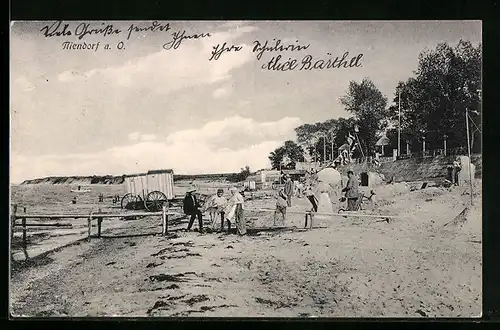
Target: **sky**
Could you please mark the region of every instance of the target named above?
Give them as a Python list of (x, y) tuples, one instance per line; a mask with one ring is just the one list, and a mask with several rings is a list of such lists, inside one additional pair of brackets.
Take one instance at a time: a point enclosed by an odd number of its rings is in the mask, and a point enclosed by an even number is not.
[[(128, 29), (131, 25), (144, 28), (153, 25), (151, 21), (87, 22), (68, 21), (62, 23), (58, 31), (66, 24), (71, 35), (45, 37), (42, 28), (55, 22), (14, 22), (11, 26), (11, 106), (10, 110), (11, 132), (10, 183), (47, 176), (89, 175), (119, 175), (157, 169), (171, 169), (180, 174), (236, 172), (248, 164), (252, 170), (270, 167), (268, 154), (288, 139), (295, 139), (294, 128), (301, 124), (348, 116), (338, 99), (346, 93), (349, 82), (370, 78), (391, 103), (398, 82), (410, 78), (417, 67), (419, 53), (444, 41), (455, 46), (460, 39), (471, 41), (475, 45), (481, 42), (481, 21), (374, 22), (348, 22), (302, 21), (298, 22), (234, 21), (156, 22), (160, 27), (169, 24), (170, 30), (134, 31), (128, 38)], [(299, 62), (309, 54), (316, 60), (340, 57), (349, 51), (348, 59), (362, 53), (359, 67), (318, 70), (298, 70), (274, 71), (261, 68), (274, 57), (281, 54), (284, 61), (291, 57)], [(279, 38), (284, 45), (310, 45), (303, 51), (265, 52), (259, 61), (253, 51), (254, 41), (274, 43)], [(202, 38), (183, 40), (176, 49), (165, 49), (175, 32), (187, 35), (211, 34)], [(224, 43), (241, 47), (240, 51), (225, 52), (218, 60), (209, 60), (213, 47)], [(120, 33), (109, 35), (88, 34), (79, 39), (86, 23), (89, 27), (86, 31), (112, 24)], [(98, 49), (63, 49), (63, 43), (68, 41), (77, 44), (99, 44)]]

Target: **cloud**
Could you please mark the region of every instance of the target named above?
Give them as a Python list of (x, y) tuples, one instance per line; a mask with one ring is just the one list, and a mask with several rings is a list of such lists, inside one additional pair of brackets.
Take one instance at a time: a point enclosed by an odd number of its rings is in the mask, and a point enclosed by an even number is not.
[(213, 97), (216, 99), (222, 98), (227, 96), (231, 94), (231, 88), (227, 87), (223, 87), (216, 89), (213, 93)]
[(177, 50), (162, 50), (124, 63), (120, 65), (94, 69), (84, 72), (73, 70), (64, 71), (57, 76), (61, 82), (78, 81), (86, 81), (97, 79), (106, 84), (115, 85), (126, 88), (146, 88), (160, 94), (168, 93), (172, 91), (184, 88), (226, 81), (231, 78), (231, 71), (240, 67), (252, 60), (251, 47), (247, 45), (240, 51), (235, 51), (223, 54), (218, 60), (209, 61), (213, 45), (225, 42), (232, 43), (245, 34), (257, 30), (254, 26), (238, 26), (226, 31), (212, 33), (210, 37), (193, 40), (184, 40)]
[(134, 132), (129, 134), (128, 135), (128, 139), (131, 141), (137, 141), (139, 139), (140, 135), (140, 133), (138, 132)]
[(16, 79), (14, 80), (15, 86), (14, 88), (19, 88), (21, 91), (26, 92), (34, 91), (35, 87), (33, 84), (26, 76), (22, 75)]
[(142, 134), (139, 132), (133, 132), (129, 134), (128, 133), (128, 137), (129, 141), (152, 141), (156, 139), (157, 138), (156, 135), (152, 134)]
[(141, 141), (152, 141), (156, 139), (156, 135), (152, 134), (144, 134), (142, 135), (141, 136)]
[(11, 160), (11, 182), (20, 182), (26, 179), (40, 177), (62, 175), (98, 175), (111, 174), (118, 175), (143, 171), (160, 168), (172, 168), (177, 173), (191, 174), (206, 173), (236, 172), (245, 165), (249, 165), (252, 170), (269, 167), (268, 154), (285, 141), (294, 137), (294, 128), (301, 123), (300, 119), (287, 117), (276, 121), (266, 122), (259, 122), (252, 119), (236, 116), (221, 120), (209, 122), (201, 127), (176, 132), (164, 137), (158, 137), (154, 135), (135, 132), (128, 134), (131, 144), (113, 147), (96, 153), (84, 153), (61, 155), (47, 155), (39, 157), (34, 157), (13, 153)]

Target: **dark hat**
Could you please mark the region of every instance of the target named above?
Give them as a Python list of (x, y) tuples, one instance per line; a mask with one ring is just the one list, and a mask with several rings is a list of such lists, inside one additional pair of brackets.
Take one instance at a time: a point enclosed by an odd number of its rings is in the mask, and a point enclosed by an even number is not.
[(353, 174), (355, 173), (351, 170), (350, 170), (346, 173), (349, 174)]

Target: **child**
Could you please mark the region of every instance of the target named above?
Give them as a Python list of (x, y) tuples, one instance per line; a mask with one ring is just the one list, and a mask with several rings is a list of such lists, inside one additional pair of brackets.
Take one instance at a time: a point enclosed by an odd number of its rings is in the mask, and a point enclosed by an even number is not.
[(312, 186), (312, 184), (308, 185), (305, 192), (306, 196), (312, 205), (313, 207), (314, 212), (317, 212), (318, 208), (317, 202), (318, 202), (315, 196)]

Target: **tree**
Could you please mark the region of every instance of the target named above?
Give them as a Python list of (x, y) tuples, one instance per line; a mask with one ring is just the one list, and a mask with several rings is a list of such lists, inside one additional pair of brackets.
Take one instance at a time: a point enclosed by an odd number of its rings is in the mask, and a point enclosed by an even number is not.
[(412, 141), (416, 142), (417, 150), (420, 150), (422, 136), (426, 136), (426, 144), (429, 149), (442, 148), (444, 135), (448, 135), (447, 144), (449, 148), (467, 146), (465, 114), (466, 109), (478, 111), (479, 115), (472, 117), (473, 121), (471, 125), (473, 153), (480, 151), (481, 145), (473, 142), (480, 139), (480, 133), (477, 129), (481, 124), (480, 99), (482, 58), (481, 45), (474, 47), (470, 42), (461, 40), (454, 49), (446, 43), (439, 43), (435, 49), (422, 52), (419, 56), (418, 67), (413, 76), (405, 82), (400, 82), (396, 89), (394, 100), (395, 105), (390, 107), (389, 111), (392, 118), (397, 118), (399, 96), (401, 92), (401, 132), (409, 136)]
[(251, 174), (249, 166), (248, 165), (244, 167), (246, 168), (241, 168), (241, 169), (240, 173), (236, 173), (228, 175), (227, 180), (231, 182), (238, 182), (245, 181), (250, 174)]
[[(349, 132), (352, 132), (354, 124), (356, 122), (354, 118), (339, 118), (337, 119), (330, 119), (324, 122), (318, 122), (314, 124), (305, 124), (300, 126), (295, 129), (298, 143), (305, 149), (310, 156), (316, 155), (318, 159), (323, 160), (330, 159), (332, 154), (332, 141), (333, 143), (333, 154), (335, 158), (337, 155), (337, 150), (341, 145), (345, 143)], [(326, 150), (326, 155), (323, 154)]]
[(373, 153), (380, 131), (386, 127), (387, 109), (386, 111), (387, 100), (370, 79), (366, 78), (359, 83), (352, 81), (349, 84), (348, 90), (345, 96), (341, 97), (340, 101), (347, 111), (353, 114), (359, 127), (359, 131), (358, 135), (363, 148), (369, 156)]
[[(304, 161), (304, 154), (303, 156), (304, 151), (302, 147), (295, 143), (294, 141), (288, 140), (281, 146), (270, 153), (269, 159), (271, 163), (273, 169), (279, 169), (281, 163), (281, 168), (290, 169), (296, 168), (295, 167), (296, 162), (300, 162)], [(286, 164), (282, 164), (285, 157), (290, 161)]]

